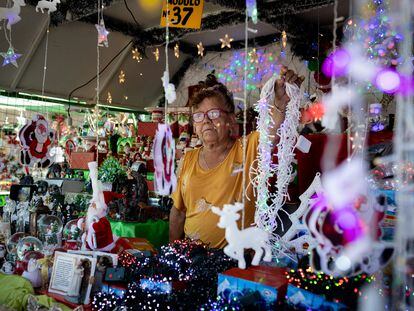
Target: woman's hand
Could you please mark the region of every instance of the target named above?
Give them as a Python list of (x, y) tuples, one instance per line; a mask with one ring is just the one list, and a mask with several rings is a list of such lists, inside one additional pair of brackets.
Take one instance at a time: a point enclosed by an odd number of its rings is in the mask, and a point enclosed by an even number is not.
[(282, 66), (280, 73), (280, 78), (276, 80), (274, 88), (275, 92), (275, 103), (276, 109), (280, 112), (284, 113), (286, 109), (287, 104), (290, 99), (286, 92), (286, 83), (295, 84), (300, 87), (305, 78), (303, 76), (299, 77), (293, 70), (289, 70), (286, 66)]

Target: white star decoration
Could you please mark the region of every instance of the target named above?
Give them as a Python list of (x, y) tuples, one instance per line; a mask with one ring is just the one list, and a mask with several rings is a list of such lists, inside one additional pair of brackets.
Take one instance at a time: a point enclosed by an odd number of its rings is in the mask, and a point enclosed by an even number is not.
[(231, 47), (231, 42), (235, 40), (234, 39), (229, 37), (227, 33), (224, 38), (220, 38), (221, 43), (221, 47), (222, 49), (226, 47), (230, 49)]
[(202, 58), (204, 55), (204, 48), (202, 42), (200, 42), (197, 44), (198, 52), (198, 56), (199, 54)]
[(132, 58), (138, 62), (141, 62), (142, 58), (141, 54), (140, 53), (137, 48), (134, 48), (132, 51)]
[(98, 32), (98, 46), (104, 47), (108, 47), (109, 45), (107, 35), (108, 37), (109, 31), (107, 31), (105, 27), (104, 21), (105, 20), (101, 19), (100, 24), (95, 24), (96, 28)]
[(16, 61), (16, 60), (22, 56), (22, 54), (19, 54), (15, 53), (13, 47), (10, 46), (7, 52), (4, 52), (0, 53), (0, 54), (4, 59), (2, 66), (5, 66), (9, 64), (13, 64), (17, 69), (18, 65)]
[(176, 58), (179, 58), (180, 54), (179, 50), (179, 46), (177, 42), (176, 45), (174, 47), (174, 54)]
[(118, 79), (119, 77), (119, 82), (120, 84), (125, 83), (125, 74), (123, 70), (121, 70)]
[(160, 53), (158, 48), (155, 48), (157, 49), (153, 52), (156, 62), (160, 61), (159, 60)]
[(286, 31), (283, 30), (282, 33), (282, 47), (285, 48), (286, 48), (287, 42), (287, 36)]

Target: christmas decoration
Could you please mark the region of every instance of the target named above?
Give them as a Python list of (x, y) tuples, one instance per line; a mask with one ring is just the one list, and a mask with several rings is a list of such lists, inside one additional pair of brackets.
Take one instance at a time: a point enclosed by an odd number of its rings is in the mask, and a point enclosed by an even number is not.
[(251, 18), (254, 24), (257, 24), (258, 20), (258, 16), (257, 5), (256, 0), (246, 0), (246, 7), (248, 16)]
[(199, 57), (203, 57), (204, 55), (204, 48), (202, 42), (200, 42), (197, 44), (198, 54), (199, 55), (201, 56)]
[(41, 115), (37, 114), (19, 131), (20, 144), (22, 148), (20, 155), (20, 160), (22, 164), (31, 167), (35, 165), (44, 168), (48, 167), (51, 163), (51, 158), (49, 150), (55, 136), (54, 131), (50, 129), (48, 121)]
[(17, 23), (21, 20), (20, 14), (21, 10), (21, 7), (26, 5), (24, 0), (13, 0), (13, 6), (9, 8), (10, 7), (0, 7), (0, 21), (5, 20), (7, 20), (7, 29), (11, 30), (11, 26)]
[(12, 46), (10, 46), (7, 52), (4, 52), (0, 53), (0, 54), (4, 59), (2, 66), (4, 67), (5, 66), (9, 64), (11, 64), (15, 66), (17, 69), (18, 65), (16, 60), (22, 56), (22, 54), (18, 54), (14, 52), (14, 50)]
[(237, 221), (241, 216), (237, 213), (243, 209), (243, 206), (240, 202), (233, 205), (225, 204), (222, 210), (216, 207), (211, 208), (212, 212), (220, 216), (218, 227), (226, 230), (225, 236), (228, 244), (224, 249), (224, 253), (230, 257), (238, 260), (238, 265), (240, 269), (246, 269), (246, 263), (244, 257), (244, 249), (250, 248), (255, 250), (255, 255), (252, 261), (252, 265), (258, 265), (264, 252), (264, 261), (271, 261), (272, 257), (272, 252), (269, 243), (269, 237), (267, 232), (257, 227), (251, 227), (240, 231), (237, 227)]
[[(252, 91), (262, 89), (267, 81), (274, 76), (277, 76), (280, 69), (279, 58), (279, 54), (276, 50), (274, 53), (271, 49), (264, 50), (259, 50), (249, 52), (247, 56), (247, 85), (246, 87), (248, 91)], [(244, 86), (244, 80), (239, 77), (244, 77), (244, 69), (243, 62), (244, 64), (245, 53), (237, 51), (232, 53), (230, 60), (224, 65), (222, 69), (217, 68), (217, 76), (220, 82), (224, 84), (234, 93), (239, 93), (243, 92)]]
[(163, 77), (161, 79), (162, 81), (166, 99), (169, 104), (173, 103), (176, 99), (176, 93), (174, 84), (170, 83), (169, 80), (169, 75), (168, 71), (164, 71)]
[(132, 51), (132, 59), (137, 61), (138, 63), (141, 62), (142, 58), (142, 56), (140, 52), (139, 52), (137, 48), (134, 48)]
[(174, 47), (174, 56), (177, 58), (179, 58), (180, 55), (179, 46), (177, 42), (176, 45)]
[(107, 157), (104, 161), (99, 168), (98, 179), (102, 182), (107, 183), (111, 183), (113, 182), (117, 179), (126, 177), (127, 175), (125, 170), (116, 158), (112, 157)]
[(234, 39), (229, 37), (226, 33), (224, 38), (220, 38), (221, 46), (222, 49), (226, 47), (230, 49), (231, 47), (231, 42), (235, 40)]
[(282, 33), (282, 47), (285, 48), (286, 48), (287, 44), (287, 35), (285, 30), (283, 30)]
[(121, 84), (125, 83), (126, 78), (125, 75), (124, 71), (122, 70), (121, 70), (119, 75), (118, 78), (119, 84)]
[(98, 180), (98, 166), (96, 162), (90, 162), (88, 165), (90, 172), (89, 176), (91, 180), (93, 191), (93, 196), (85, 219), (80, 221), (79, 225), (82, 226), (84, 221), (85, 231), (82, 238), (82, 249), (89, 249), (101, 251), (110, 251), (114, 248), (116, 239), (112, 234), (112, 231), (109, 222), (106, 218), (107, 210), (107, 206), (105, 201), (101, 183)]
[[(274, 103), (274, 86), (278, 77), (273, 77), (267, 82), (262, 91), (260, 100), (257, 109), (264, 115), (259, 115), (257, 128), (261, 130), (259, 144), (259, 160), (256, 179), (252, 181), (259, 198), (257, 199), (256, 206), (255, 222), (259, 228), (267, 232), (274, 232), (278, 225), (279, 211), (286, 201), (287, 197), (287, 188), (290, 182), (292, 173), (292, 163), (298, 135), (297, 130), (300, 116), (299, 109), (302, 95), (298, 87), (290, 84), (286, 84), (286, 91), (290, 99), (286, 109), (286, 116), (284, 122), (277, 131), (277, 135), (281, 138), (278, 144), (278, 166), (272, 165), (272, 141), (269, 135), (269, 130), (272, 126), (272, 119), (270, 113), (270, 108)], [(277, 176), (277, 180), (276, 184), (277, 190), (275, 194), (270, 195), (267, 189), (268, 185), (268, 180), (275, 172)], [(272, 204), (267, 203), (270, 197)], [(280, 221), (283, 232), (283, 222)], [(277, 237), (271, 237), (272, 240)]]
[(98, 32), (98, 46), (103, 47), (108, 47), (109, 45), (108, 38), (109, 31), (106, 30), (105, 25), (103, 18), (101, 18), (99, 24), (95, 24), (95, 26)]
[(49, 15), (57, 10), (57, 4), (60, 4), (60, 0), (54, 0), (50, 1), (46, 0), (40, 0), (36, 6), (36, 12), (39, 12), (40, 9), (41, 13), (44, 13), (44, 10), (47, 10), (47, 12)]
[(175, 157), (175, 144), (170, 127), (166, 124), (158, 124), (158, 128), (156, 134), (153, 147), (154, 164), (155, 172), (155, 188), (156, 192), (160, 195), (169, 195), (175, 190), (177, 183), (177, 179), (175, 173), (174, 167)]
[(110, 104), (112, 104), (112, 96), (110, 92), (108, 92), (107, 95), (107, 102)]
[(153, 52), (156, 62), (160, 61), (159, 60), (160, 52), (159, 53), (159, 48), (156, 48), (154, 52)]
[(286, 277), (291, 285), (307, 290), (315, 294), (324, 296), (329, 300), (342, 303), (350, 307), (350, 309), (355, 309), (357, 304), (358, 298), (364, 294), (363, 287), (375, 281), (375, 277), (366, 274), (362, 274), (352, 277), (334, 278), (328, 274), (315, 272), (312, 268), (308, 267), (306, 268), (301, 268), (286, 272)]

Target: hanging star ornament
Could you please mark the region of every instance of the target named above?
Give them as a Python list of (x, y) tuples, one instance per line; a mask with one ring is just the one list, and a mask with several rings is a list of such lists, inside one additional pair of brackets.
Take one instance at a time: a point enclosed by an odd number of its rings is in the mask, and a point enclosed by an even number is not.
[(4, 59), (2, 66), (4, 67), (5, 66), (9, 64), (13, 64), (16, 68), (18, 68), (18, 64), (17, 64), (16, 60), (22, 56), (22, 54), (18, 54), (14, 52), (14, 50), (12, 46), (10, 46), (7, 52), (4, 52), (0, 53), (0, 54)]
[(107, 97), (107, 102), (110, 104), (112, 104), (112, 96), (110, 92), (108, 92)]
[(176, 45), (174, 47), (174, 54), (176, 58), (179, 58), (180, 54), (179, 50), (179, 46), (177, 42)]
[(286, 31), (283, 30), (282, 33), (282, 47), (285, 48), (286, 48), (287, 42), (287, 36)]
[(157, 49), (153, 52), (156, 62), (158, 62), (159, 61), (160, 53), (158, 48), (155, 48)]
[(121, 84), (125, 82), (125, 74), (123, 70), (122, 69), (119, 75), (119, 83)]
[(101, 19), (99, 24), (95, 24), (96, 28), (98, 32), (98, 46), (103, 47), (108, 47), (109, 45), (108, 39), (107, 37), (109, 33), (109, 31), (107, 31), (105, 27), (104, 21), (105, 20)]
[(202, 58), (204, 55), (204, 48), (202, 42), (200, 42), (197, 44), (198, 52), (198, 56), (199, 54)]
[(234, 39), (229, 37), (227, 33), (224, 38), (220, 38), (221, 43), (221, 47), (222, 49), (226, 47), (230, 49), (231, 47), (231, 42), (235, 40)]
[(140, 52), (139, 52), (137, 48), (134, 48), (132, 51), (132, 58), (138, 62), (138, 63), (141, 62), (142, 58), (142, 56)]

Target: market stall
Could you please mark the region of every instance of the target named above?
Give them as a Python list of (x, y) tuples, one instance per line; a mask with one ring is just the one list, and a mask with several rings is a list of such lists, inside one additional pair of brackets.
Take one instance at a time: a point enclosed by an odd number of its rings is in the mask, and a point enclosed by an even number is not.
[(413, 310), (411, 209), (413, 201), (413, 132), (412, 5), (409, 0), (388, 1), (384, 0), (241, 1), (201, 0), (182, 1), (114, 0), (0, 0), (0, 58), (3, 62), (0, 71), (0, 307), (17, 310)]

